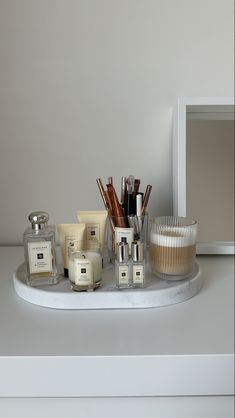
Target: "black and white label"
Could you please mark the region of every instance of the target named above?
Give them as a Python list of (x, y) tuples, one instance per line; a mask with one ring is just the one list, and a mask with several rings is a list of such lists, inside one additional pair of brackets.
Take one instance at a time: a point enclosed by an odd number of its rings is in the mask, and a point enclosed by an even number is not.
[(100, 240), (100, 225), (97, 223), (90, 223), (86, 224), (86, 236), (87, 242), (88, 244), (94, 242), (99, 242)]
[(119, 266), (118, 276), (119, 284), (122, 285), (128, 285), (129, 283), (129, 270), (128, 266)]
[(80, 250), (82, 245), (81, 246), (81, 241), (78, 240), (78, 236), (76, 235), (68, 235), (70, 236), (65, 236), (65, 241), (66, 255), (68, 259), (69, 257), (69, 247), (71, 250), (71, 248), (75, 251)]
[(142, 265), (133, 265), (133, 283), (136, 284), (143, 284), (144, 278), (144, 269)]
[(80, 259), (76, 258), (74, 261), (74, 276), (75, 284), (77, 285), (84, 286), (88, 286), (93, 284), (93, 271), (92, 264), (91, 260), (85, 259)]
[(30, 242), (28, 243), (29, 265), (29, 269), (31, 274), (47, 272), (52, 272), (52, 263), (51, 246), (51, 242), (49, 241), (40, 241), (36, 242)]

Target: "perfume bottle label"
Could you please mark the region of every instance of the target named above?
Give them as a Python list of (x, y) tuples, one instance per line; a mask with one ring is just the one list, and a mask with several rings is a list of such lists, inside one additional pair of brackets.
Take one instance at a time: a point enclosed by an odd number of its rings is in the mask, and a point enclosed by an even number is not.
[(91, 224), (86, 224), (86, 235), (87, 243), (98, 242), (100, 241), (100, 225), (97, 223), (89, 223)]
[(144, 269), (142, 265), (133, 265), (133, 283), (139, 284), (143, 284), (144, 278)]
[(75, 259), (74, 262), (74, 276), (75, 284), (77, 285), (88, 286), (93, 284), (93, 271), (92, 264), (91, 260), (80, 258), (82, 259)]
[(51, 242), (47, 241), (38, 241), (36, 242), (30, 242), (28, 243), (29, 265), (30, 274), (47, 272), (52, 272), (52, 263), (51, 246)]
[(119, 266), (118, 275), (119, 284), (123, 284), (124, 285), (129, 283), (129, 270), (128, 266)]

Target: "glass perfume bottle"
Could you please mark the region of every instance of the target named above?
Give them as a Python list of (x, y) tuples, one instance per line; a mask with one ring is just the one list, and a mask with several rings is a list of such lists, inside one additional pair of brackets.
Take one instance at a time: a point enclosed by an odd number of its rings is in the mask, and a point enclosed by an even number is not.
[(59, 276), (57, 271), (56, 260), (55, 228), (52, 226), (48, 226), (49, 214), (41, 211), (31, 213), (28, 218), (32, 225), (26, 229), (23, 236), (25, 259), (27, 267), (27, 284), (33, 286), (45, 285), (58, 283), (59, 279)]
[(116, 287), (120, 289), (125, 288), (130, 288), (131, 286), (131, 262), (129, 259), (129, 245), (128, 245), (126, 237), (122, 237), (121, 242), (117, 244), (117, 253), (115, 263), (115, 275)]
[(145, 285), (145, 270), (144, 249), (144, 243), (140, 241), (134, 241), (132, 244), (131, 250), (132, 258), (132, 287), (136, 288), (139, 287), (144, 287)]

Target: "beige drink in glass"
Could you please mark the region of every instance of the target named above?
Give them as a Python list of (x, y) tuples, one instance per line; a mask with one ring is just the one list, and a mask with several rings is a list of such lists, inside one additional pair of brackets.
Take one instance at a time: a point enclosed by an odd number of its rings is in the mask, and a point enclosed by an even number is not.
[(196, 251), (197, 221), (191, 219), (182, 217), (168, 216), (164, 216), (162, 217), (156, 217), (152, 223), (150, 237), (150, 242), (149, 253), (151, 269), (154, 274), (161, 278), (169, 280), (179, 280), (189, 277), (193, 270), (195, 261)]

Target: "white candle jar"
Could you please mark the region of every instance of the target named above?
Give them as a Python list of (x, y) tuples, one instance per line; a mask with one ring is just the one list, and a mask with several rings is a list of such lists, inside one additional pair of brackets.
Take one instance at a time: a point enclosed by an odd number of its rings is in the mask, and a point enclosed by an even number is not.
[(96, 288), (100, 287), (102, 280), (102, 258), (101, 253), (100, 246), (95, 243), (93, 247), (88, 249), (75, 251), (69, 248), (69, 279), (71, 282), (74, 290), (92, 290)]

